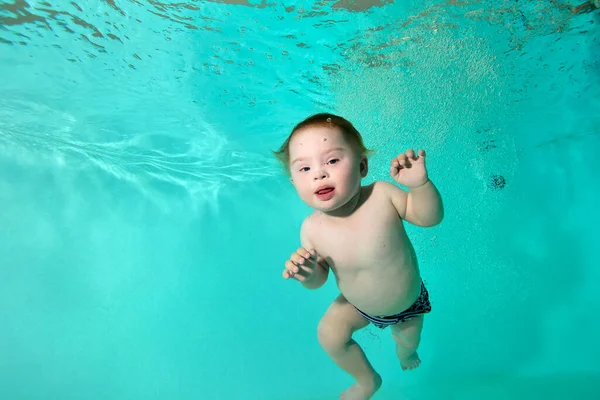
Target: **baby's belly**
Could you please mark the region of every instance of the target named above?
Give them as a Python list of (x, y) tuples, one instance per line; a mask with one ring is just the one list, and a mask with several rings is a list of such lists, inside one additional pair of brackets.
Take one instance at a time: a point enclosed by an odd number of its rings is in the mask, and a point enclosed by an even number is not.
[(353, 276), (340, 276), (338, 282), (340, 290), (346, 299), (357, 308), (366, 313), (373, 316), (381, 316), (398, 314), (407, 309), (418, 299), (420, 293), (421, 283), (420, 275), (417, 267), (396, 271), (390, 274), (374, 275), (372, 271), (362, 271)]

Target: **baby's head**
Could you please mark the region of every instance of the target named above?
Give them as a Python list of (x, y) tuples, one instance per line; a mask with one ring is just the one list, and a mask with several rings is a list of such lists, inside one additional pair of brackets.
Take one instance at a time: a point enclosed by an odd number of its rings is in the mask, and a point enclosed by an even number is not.
[(361, 179), (367, 175), (369, 150), (364, 146), (361, 135), (351, 123), (342, 117), (326, 113), (313, 115), (296, 125), (287, 139), (275, 154), (287, 171), (299, 195), (304, 202), (312, 207), (326, 212), (335, 210), (344, 205), (357, 194), (360, 188)]

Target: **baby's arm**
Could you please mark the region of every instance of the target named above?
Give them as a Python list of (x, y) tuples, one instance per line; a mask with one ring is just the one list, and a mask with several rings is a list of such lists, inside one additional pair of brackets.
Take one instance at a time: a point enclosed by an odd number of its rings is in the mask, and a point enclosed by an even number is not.
[(431, 180), (429, 180), (420, 187), (411, 189), (407, 197), (406, 213), (412, 219), (419, 221), (419, 225), (427, 227), (437, 225), (442, 221), (444, 214), (443, 203), (439, 192)]
[[(319, 289), (326, 281), (329, 274), (329, 264), (317, 253), (317, 262), (313, 274), (307, 279), (301, 282), (304, 287), (308, 289)], [(300, 235), (302, 247), (308, 251), (315, 250), (315, 248), (309, 238), (308, 230), (310, 222), (306, 219), (302, 225)]]
[(397, 210), (401, 218), (412, 224), (423, 227), (429, 227), (437, 225), (442, 221), (444, 214), (443, 203), (439, 192), (431, 180), (429, 180), (424, 184), (417, 188), (413, 188), (408, 192), (388, 182), (380, 182), (389, 195), (393, 204)]

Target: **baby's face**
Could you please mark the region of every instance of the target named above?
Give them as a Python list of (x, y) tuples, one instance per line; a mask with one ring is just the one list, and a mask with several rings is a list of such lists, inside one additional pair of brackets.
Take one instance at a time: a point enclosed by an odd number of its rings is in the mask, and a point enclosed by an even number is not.
[(315, 126), (302, 129), (294, 134), (289, 145), (291, 179), (301, 199), (311, 207), (325, 212), (334, 210), (346, 204), (359, 191), (361, 178), (361, 157), (355, 152), (337, 127)]

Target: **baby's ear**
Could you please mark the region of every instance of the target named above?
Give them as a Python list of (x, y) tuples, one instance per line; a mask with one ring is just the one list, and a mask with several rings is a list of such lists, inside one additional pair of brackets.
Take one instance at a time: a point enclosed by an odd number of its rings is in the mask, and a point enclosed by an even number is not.
[(368, 172), (368, 161), (367, 157), (363, 157), (360, 164), (360, 169), (361, 177), (363, 178), (367, 176)]

